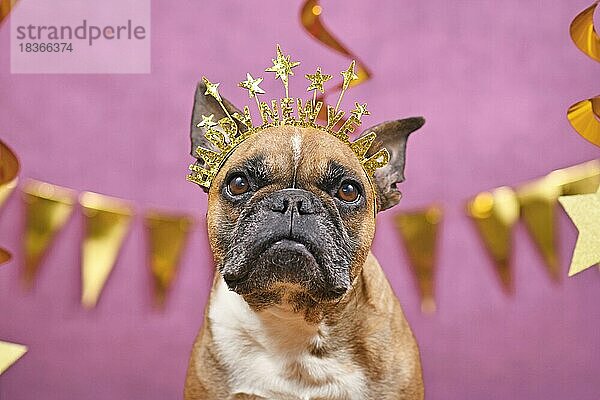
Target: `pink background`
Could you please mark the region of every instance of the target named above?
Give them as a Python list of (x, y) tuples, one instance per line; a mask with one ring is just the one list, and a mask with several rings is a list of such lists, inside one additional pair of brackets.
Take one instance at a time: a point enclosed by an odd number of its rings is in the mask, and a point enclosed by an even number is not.
[[(325, 23), (374, 71), (373, 79), (349, 93), (347, 107), (354, 98), (368, 103), (372, 112), (367, 124), (404, 116), (425, 115), (428, 124), (410, 139), (403, 201), (397, 209), (380, 215), (374, 249), (401, 300), (421, 346), (428, 399), (597, 399), (600, 392), (600, 273), (592, 269), (566, 280), (567, 263), (576, 239), (576, 230), (561, 211), (560, 216), (563, 281), (553, 285), (521, 224), (517, 227), (515, 241), (515, 296), (505, 297), (469, 220), (464, 216), (464, 200), (477, 192), (502, 185), (515, 185), (559, 168), (598, 157), (599, 151), (572, 131), (564, 115), (569, 104), (598, 94), (600, 66), (576, 50), (568, 36), (569, 22), (592, 1), (425, 1), (335, 2), (323, 2)], [(235, 86), (248, 72), (266, 78), (264, 88), (280, 96), (281, 85), (261, 71), (270, 64), (276, 41), (302, 63), (291, 91), (299, 94), (305, 84), (299, 77), (321, 64), (326, 72), (337, 75), (349, 62), (308, 37), (298, 23), (299, 2), (266, 1), (259, 2), (210, 1), (152, 2), (152, 74), (142, 75), (10, 75), (8, 25), (0, 26), (0, 136), (21, 156), (22, 175), (81, 190), (92, 190), (133, 200), (140, 212), (152, 206), (204, 215), (206, 208), (205, 194), (184, 179), (188, 162), (188, 127), (195, 83), (203, 73), (221, 84), (222, 94), (238, 103), (247, 101), (247, 95)], [(0, 339), (28, 344), (30, 352), (0, 378), (0, 399), (164, 399), (181, 397), (189, 350), (202, 319), (212, 269), (203, 222), (194, 232), (165, 312), (153, 310), (145, 255), (146, 245), (142, 222), (137, 218), (97, 308), (86, 312), (80, 306), (79, 246), (83, 220), (78, 210), (52, 247), (33, 292), (23, 292), (19, 280), (21, 257), (0, 268)], [(399, 210), (423, 206), (436, 201), (446, 209), (440, 242), (437, 286), (438, 314), (421, 316), (413, 278), (391, 218)], [(18, 253), (24, 220), (20, 195), (14, 194), (0, 214), (0, 244)]]

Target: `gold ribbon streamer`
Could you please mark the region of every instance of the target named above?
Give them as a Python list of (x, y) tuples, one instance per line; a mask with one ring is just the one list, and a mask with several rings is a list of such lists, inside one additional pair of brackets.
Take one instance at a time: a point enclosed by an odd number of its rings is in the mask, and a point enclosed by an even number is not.
[(494, 263), (500, 281), (505, 292), (509, 293), (513, 292), (512, 257), (512, 235), (513, 227), (519, 216), (519, 206), (517, 198), (513, 190), (508, 187), (501, 187), (489, 192), (482, 192), (469, 201), (467, 205), (467, 213), (474, 221), (481, 239), (488, 254)]
[(188, 235), (194, 222), (188, 215), (162, 213), (158, 211), (150, 211), (145, 214), (144, 218), (148, 233), (150, 257), (150, 268), (154, 282), (154, 295), (157, 305), (163, 306), (173, 281), (176, 276), (181, 256), (187, 242)]
[(11, 11), (14, 7), (17, 2), (17, 0), (0, 0), (0, 24), (2, 23), (5, 18), (9, 15)]
[(23, 277), (27, 287), (31, 287), (38, 273), (39, 267), (48, 249), (53, 242), (56, 235), (61, 230), (72, 214), (76, 193), (70, 189), (34, 180), (29, 180), (23, 189), (23, 197), (26, 208), (26, 222), (23, 245), (24, 255), (24, 272)]
[[(4, 204), (16, 187), (18, 182), (18, 178), (16, 178), (6, 183), (0, 183), (0, 206), (1, 208)], [(1, 166), (0, 168), (0, 172), (2, 170)]]
[[(300, 16), (301, 24), (309, 34), (324, 45), (356, 62), (356, 74), (359, 78), (350, 82), (350, 87), (358, 85), (371, 78), (371, 73), (364, 63), (361, 62), (358, 57), (349, 50), (336, 38), (327, 30), (321, 21), (321, 16), (323, 9), (320, 4), (320, 0), (307, 0), (301, 8)], [(326, 107), (323, 107), (318, 118), (322, 120), (326, 119)], [(329, 94), (342, 90), (342, 84), (338, 84), (334, 90), (329, 91)], [(318, 96), (317, 100), (325, 102), (325, 94)]]
[[(13, 191), (17, 184), (18, 180), (17, 176), (20, 168), (19, 162), (14, 152), (4, 143), (0, 140), (0, 208), (3, 205)], [(9, 261), (12, 257), (10, 253), (7, 250), (0, 248), (0, 265)]]
[(600, 61), (600, 39), (594, 27), (594, 13), (598, 4), (597, 0), (594, 4), (583, 11), (575, 17), (570, 26), (570, 35), (576, 47), (589, 57), (597, 61)]
[(5, 263), (9, 261), (12, 257), (10, 253), (7, 250), (0, 248), (0, 265)]
[(401, 213), (395, 216), (395, 222), (398, 229), (401, 234), (407, 253), (410, 265), (416, 278), (421, 300), (421, 311), (425, 313), (433, 313), (436, 309), (434, 290), (436, 262), (436, 258), (437, 238), (443, 213), (441, 207), (434, 205), (425, 209), (406, 213)]
[(0, 140), (0, 208), (10, 195), (16, 186), (17, 182), (17, 177), (20, 167), (19, 162), (14, 152), (4, 143)]
[(93, 308), (97, 303), (106, 282), (113, 268), (125, 237), (128, 232), (133, 210), (129, 204), (123, 200), (91, 192), (83, 192), (80, 197), (79, 202), (82, 207), (86, 222), (85, 235), (82, 248), (82, 305), (87, 308)]
[(0, 375), (1, 375), (18, 360), (28, 351), (27, 347), (23, 345), (19, 344), (2, 341), (0, 341)]
[(600, 96), (598, 96), (593, 98), (581, 101), (572, 105), (567, 112), (567, 117), (570, 123), (577, 133), (593, 144), (600, 147)]

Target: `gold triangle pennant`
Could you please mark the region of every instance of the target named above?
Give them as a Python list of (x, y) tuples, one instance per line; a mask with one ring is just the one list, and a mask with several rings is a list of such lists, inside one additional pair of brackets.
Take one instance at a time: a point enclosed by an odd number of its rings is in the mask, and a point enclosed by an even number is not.
[(39, 181), (29, 180), (23, 189), (23, 198), (26, 210), (26, 218), (23, 242), (24, 264), (23, 278), (27, 287), (32, 287), (43, 259), (55, 237), (68, 220), (72, 213), (76, 196), (75, 192), (66, 188)]
[(512, 237), (513, 227), (519, 217), (519, 205), (514, 191), (508, 187), (501, 187), (489, 192), (482, 192), (469, 201), (467, 205), (467, 213), (473, 220), (488, 254), (494, 263), (500, 281), (505, 292), (509, 293), (513, 292), (512, 257)]
[(560, 269), (557, 243), (556, 208), (557, 200), (560, 195), (560, 188), (549, 177), (545, 177), (538, 180), (523, 185), (516, 189), (518, 199), (520, 206), (520, 214), (527, 231), (532, 239), (538, 252), (543, 259), (549, 275), (552, 280), (557, 281), (560, 279)]
[(23, 345), (19, 344), (2, 341), (0, 341), (0, 376), (27, 352), (27, 347)]
[(441, 208), (437, 205), (433, 205), (424, 209), (411, 212), (404, 212), (395, 216), (395, 222), (403, 240), (406, 250), (411, 268), (416, 277), (418, 288), (421, 298), (421, 311), (425, 313), (433, 313), (436, 309), (436, 305), (434, 293), (435, 281), (436, 259), (437, 238), (443, 213)]
[(149, 241), (149, 262), (154, 284), (154, 298), (158, 306), (163, 306), (173, 281), (176, 276), (181, 256), (187, 242), (188, 236), (193, 224), (193, 219), (187, 215), (166, 213), (154, 210), (146, 213), (144, 219), (147, 230)]
[(82, 305), (87, 308), (92, 308), (96, 305), (107, 280), (112, 271), (122, 245), (128, 231), (133, 213), (132, 207), (124, 200), (90, 192), (83, 192), (79, 199), (85, 219), (85, 234), (82, 247)]

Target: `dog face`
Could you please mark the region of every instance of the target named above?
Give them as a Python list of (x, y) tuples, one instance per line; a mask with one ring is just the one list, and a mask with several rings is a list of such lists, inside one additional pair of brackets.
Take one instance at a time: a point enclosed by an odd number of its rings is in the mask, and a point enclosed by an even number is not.
[[(222, 167), (213, 181), (208, 194), (208, 234), (217, 268), (230, 289), (241, 295), (255, 310), (274, 305), (289, 305), (296, 311), (338, 301), (349, 291), (366, 258), (373, 238), (376, 212), (390, 207), (399, 201), (400, 194), (394, 185), (403, 179), (404, 152), (407, 135), (423, 125), (423, 119), (416, 118), (387, 123), (368, 129), (377, 133), (378, 138), (369, 151), (368, 156), (385, 146), (391, 154), (390, 164), (378, 171), (371, 182), (350, 148), (334, 137), (314, 128), (283, 126), (268, 128), (251, 136), (239, 146)], [(197, 89), (192, 126), (192, 152), (199, 145), (210, 149), (211, 145), (204, 137), (202, 128), (195, 127), (202, 115), (213, 113), (219, 118), (223, 115), (218, 105), (203, 95), (205, 89), (201, 83)], [(227, 102), (226, 106), (232, 113), (236, 110)]]
[(220, 272), (230, 288), (243, 296), (268, 302), (280, 302), (284, 296), (293, 303), (312, 301), (317, 302), (338, 300), (350, 287), (353, 279), (366, 257), (374, 232), (374, 194), (363, 168), (350, 149), (335, 138), (316, 129), (282, 126), (264, 130), (246, 140), (227, 161), (213, 182), (209, 194), (208, 228), (210, 240)]

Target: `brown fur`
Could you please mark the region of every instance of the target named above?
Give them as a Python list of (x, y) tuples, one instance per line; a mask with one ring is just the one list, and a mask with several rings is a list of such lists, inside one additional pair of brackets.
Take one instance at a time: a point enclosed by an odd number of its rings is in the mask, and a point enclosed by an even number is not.
[[(331, 309), (325, 320), (332, 329), (331, 336), (336, 338), (335, 348), (322, 349), (320, 355), (342, 349), (350, 352), (354, 360), (368, 372), (369, 399), (383, 399), (412, 400), (423, 399), (424, 393), (422, 382), (421, 369), (418, 347), (398, 301), (375, 257), (370, 254), (362, 269), (361, 273), (354, 285), (354, 289), (339, 306)], [(205, 316), (204, 325), (194, 344), (187, 374), (184, 399), (189, 400), (207, 400), (228, 399), (229, 388), (227, 384), (228, 378), (227, 370), (221, 365), (211, 340), (210, 324)]]
[[(259, 153), (264, 154), (275, 175), (279, 176), (279, 187), (263, 188), (270, 191), (290, 186), (293, 173), (293, 157), (289, 145), (292, 135), (300, 134), (302, 138), (302, 161), (298, 169), (296, 178), (309, 191), (311, 181), (323, 171), (327, 160), (335, 160), (360, 174), (361, 180), (366, 189), (367, 206), (365, 211), (346, 222), (360, 240), (360, 248), (351, 272), (353, 286), (338, 303), (305, 304), (305, 320), (311, 324), (322, 323), (329, 328), (328, 342), (321, 348), (307, 347), (306, 351), (317, 357), (326, 357), (331, 354), (348, 354), (355, 365), (359, 365), (365, 372), (367, 380), (368, 399), (391, 399), (416, 400), (423, 399), (423, 388), (419, 352), (415, 340), (397, 299), (376, 259), (370, 252), (375, 223), (374, 212), (375, 194), (359, 162), (350, 149), (338, 140), (315, 129), (284, 126), (269, 129), (254, 135), (241, 145), (225, 164), (213, 182), (209, 192), (208, 223), (209, 239), (217, 264), (225, 252), (214, 237), (220, 223), (237, 219), (237, 212), (220, 197), (219, 189), (227, 170), (249, 156)], [(232, 395), (228, 386), (229, 372), (221, 360), (212, 338), (211, 324), (208, 313), (217, 285), (223, 284), (217, 271), (207, 307), (203, 326), (194, 344), (186, 381), (185, 400), (248, 399), (257, 399), (257, 396)], [(291, 375), (302, 373), (291, 368), (287, 373)]]

